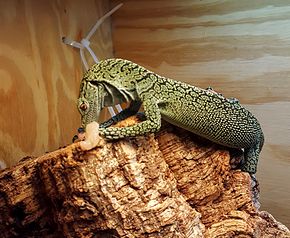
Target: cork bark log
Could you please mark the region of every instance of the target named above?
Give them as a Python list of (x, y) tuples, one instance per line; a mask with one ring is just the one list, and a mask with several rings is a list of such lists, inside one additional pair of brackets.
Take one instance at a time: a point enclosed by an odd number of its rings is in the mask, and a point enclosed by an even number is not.
[[(126, 237), (184, 237), (188, 238), (199, 237), (290, 237), (289, 230), (273, 218), (269, 213), (258, 210), (257, 193), (257, 182), (247, 174), (232, 168), (237, 160), (231, 157), (227, 149), (200, 138), (186, 131), (167, 124), (159, 133), (150, 135), (104, 143), (100, 146), (88, 151), (82, 150), (79, 142), (37, 158), (27, 157), (15, 166), (0, 173), (0, 229), (1, 237)], [(136, 118), (129, 118), (119, 126), (135, 123)]]

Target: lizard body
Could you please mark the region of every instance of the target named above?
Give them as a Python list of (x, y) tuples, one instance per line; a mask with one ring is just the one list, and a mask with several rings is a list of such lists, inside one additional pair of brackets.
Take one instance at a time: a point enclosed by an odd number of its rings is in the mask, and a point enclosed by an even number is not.
[[(233, 148), (244, 148), (245, 160), (241, 167), (242, 170), (251, 173), (256, 173), (259, 154), (263, 146), (264, 138), (261, 127), (257, 119), (235, 99), (229, 99), (212, 90), (200, 88), (167, 78), (161, 76), (150, 71), (139, 65), (129, 61), (121, 59), (109, 59), (100, 62), (89, 69), (85, 74), (81, 83), (80, 96), (78, 100), (78, 107), (82, 117), (82, 127), (93, 121), (97, 121), (102, 108), (124, 102), (131, 102), (128, 108), (124, 110), (112, 118), (100, 125), (100, 134), (108, 139), (116, 139), (141, 135), (158, 131), (161, 125), (161, 118), (177, 126), (185, 129), (219, 144)], [(142, 122), (132, 126), (120, 128), (109, 126), (132, 115), (137, 113), (141, 105), (143, 105), (146, 120)]]

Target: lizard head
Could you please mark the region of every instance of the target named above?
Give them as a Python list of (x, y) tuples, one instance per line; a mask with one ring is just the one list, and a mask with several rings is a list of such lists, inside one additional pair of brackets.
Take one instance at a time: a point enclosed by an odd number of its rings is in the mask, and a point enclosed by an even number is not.
[(103, 86), (100, 84), (96, 84), (96, 85), (89, 82), (88, 82), (83, 81), (81, 85), (80, 94), (78, 101), (78, 109), (81, 115), (81, 118), (82, 128), (85, 128), (87, 124), (88, 124), (94, 121), (98, 121), (99, 116), (101, 111), (103, 107), (104, 91)]

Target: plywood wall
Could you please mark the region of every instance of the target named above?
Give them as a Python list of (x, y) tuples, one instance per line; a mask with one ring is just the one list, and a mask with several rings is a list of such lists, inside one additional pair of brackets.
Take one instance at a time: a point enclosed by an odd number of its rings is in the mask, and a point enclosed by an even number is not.
[[(167, 1), (157, 0), (123, 0), (124, 5), (113, 17), (113, 40), (115, 56), (132, 60), (160, 74), (201, 87), (211, 86), (228, 97), (236, 97), (258, 117), (264, 129), (266, 141), (260, 160), (258, 176), (261, 186), (261, 197), (262, 207), (272, 213), (276, 218), (290, 227), (290, 172), (290, 44), (290, 1), (284, 0), (233, 0), (229, 1), (171, 0)], [(112, 0), (110, 4), (115, 5), (121, 1)]]
[[(70, 1), (66, 0), (39, 1), (35, 0), (19, 1), (14, 0), (8, 1), (0, 0), (0, 20), (1, 24), (0, 47), (0, 160), (5, 161), (9, 167), (25, 155), (39, 155), (47, 151), (53, 150), (70, 143), (72, 138), (80, 124), (80, 120), (76, 105), (76, 100), (78, 96), (79, 84), (83, 70), (78, 51), (69, 46), (65, 45), (60, 41), (63, 35), (79, 41), (86, 34), (97, 20), (109, 10), (108, 2), (104, 0), (95, 1), (91, 0), (80, 1), (74, 0)], [(112, 56), (110, 21), (106, 21), (92, 39), (92, 47), (100, 59)]]

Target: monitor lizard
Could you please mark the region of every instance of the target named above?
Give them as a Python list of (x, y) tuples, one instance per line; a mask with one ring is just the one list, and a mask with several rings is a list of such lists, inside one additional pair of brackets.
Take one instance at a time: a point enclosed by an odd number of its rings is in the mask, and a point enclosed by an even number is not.
[[(102, 108), (125, 102), (130, 102), (129, 107), (125, 109), (115, 116), (100, 125), (99, 134), (107, 139), (117, 139), (127, 137), (132, 137), (157, 132), (161, 126), (161, 118), (179, 127), (183, 128), (200, 136), (227, 147), (244, 149), (244, 162), (240, 165), (240, 169), (255, 175), (257, 168), (258, 158), (264, 142), (264, 136), (259, 122), (251, 112), (241, 105), (237, 99), (227, 98), (209, 88), (204, 89), (158, 75), (137, 64), (127, 60), (121, 59), (106, 59), (94, 65), (85, 73), (80, 85), (80, 95), (78, 101), (78, 108), (81, 115), (82, 127), (85, 128), (87, 124), (98, 120), (99, 115)], [(146, 120), (131, 126), (119, 128), (110, 126), (128, 117), (137, 113), (142, 104)]]

